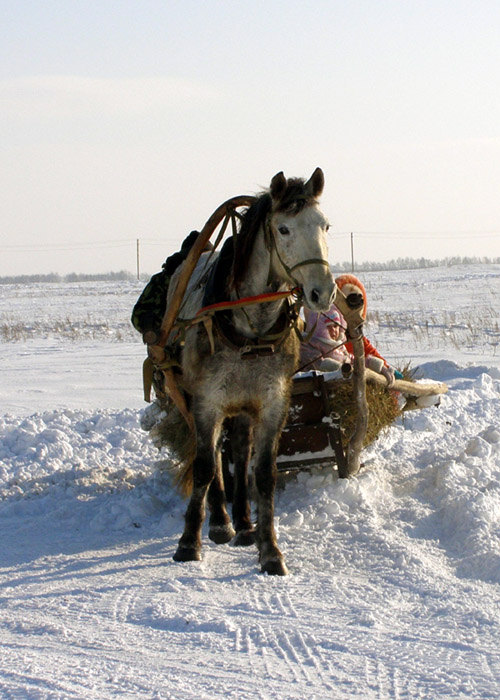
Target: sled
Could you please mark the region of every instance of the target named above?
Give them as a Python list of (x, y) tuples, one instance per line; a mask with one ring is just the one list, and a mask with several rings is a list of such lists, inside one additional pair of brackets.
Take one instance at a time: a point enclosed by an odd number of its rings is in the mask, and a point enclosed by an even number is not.
[[(277, 467), (279, 472), (290, 472), (325, 466), (336, 467), (341, 477), (345, 475), (348, 469), (346, 450), (343, 445), (345, 441), (340, 415), (330, 409), (330, 396), (338, 390), (339, 382), (344, 382), (349, 380), (315, 371), (295, 376), (293, 385), (291, 401), (287, 422), (281, 436), (278, 452)], [(400, 412), (421, 407), (416, 403), (420, 397), (435, 397), (431, 403), (439, 404), (439, 396), (449, 391), (447, 385), (439, 382), (421, 383), (404, 380), (396, 380), (389, 390), (385, 377), (365, 368), (365, 378), (368, 383), (386, 387), (388, 391), (400, 393), (404, 398), (405, 402)]]

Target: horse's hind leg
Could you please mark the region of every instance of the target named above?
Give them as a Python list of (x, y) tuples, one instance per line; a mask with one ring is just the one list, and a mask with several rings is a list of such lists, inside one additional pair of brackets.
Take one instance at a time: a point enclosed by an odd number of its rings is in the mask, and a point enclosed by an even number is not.
[(186, 511), (184, 532), (179, 541), (178, 547), (173, 557), (175, 561), (195, 561), (201, 559), (201, 530), (205, 515), (205, 504), (207, 492), (216, 472), (216, 446), (221, 427), (214, 421), (200, 421), (195, 419), (197, 431), (197, 453), (193, 463), (193, 491)]
[(288, 571), (282, 553), (278, 547), (274, 524), (274, 496), (277, 473), (276, 460), (279, 434), (279, 430), (272, 431), (261, 424), (255, 436), (256, 455), (255, 460), (255, 478), (257, 498), (257, 543), (259, 551), (259, 559), (262, 572), (272, 575), (286, 575)]
[(233, 420), (231, 435), (231, 443), (234, 465), (234, 483), (232, 513), (234, 527), (236, 531), (236, 536), (232, 544), (236, 546), (248, 546), (255, 543), (255, 532), (251, 519), (251, 514), (248, 493), (248, 469), (251, 456), (251, 422), (249, 416), (241, 415)]
[(227, 543), (234, 537), (235, 533), (226, 509), (226, 499), (222, 471), (220, 445), (219, 443), (216, 451), (215, 460), (215, 471), (214, 476), (208, 490), (208, 496), (207, 498), (210, 511), (209, 528), (209, 538), (217, 544)]
[(190, 500), (185, 515), (185, 527), (173, 559), (180, 562), (201, 560), (201, 530), (205, 515), (205, 501), (207, 492), (213, 473), (213, 456), (204, 454), (196, 457), (193, 463), (193, 488)]

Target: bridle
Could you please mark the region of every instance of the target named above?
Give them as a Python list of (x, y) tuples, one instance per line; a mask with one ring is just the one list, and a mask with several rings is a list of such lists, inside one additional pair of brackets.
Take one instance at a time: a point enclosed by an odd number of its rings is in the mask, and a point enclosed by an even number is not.
[(310, 258), (295, 264), (290, 267), (285, 263), (280, 254), (276, 242), (275, 233), (271, 222), (272, 216), (271, 211), (266, 218), (264, 229), (264, 239), (266, 247), (270, 254), (270, 264), (267, 283), (270, 284), (272, 279), (272, 257), (274, 252), (279, 262), (294, 285), (300, 287), (301, 285), (299, 281), (292, 275), (293, 271), (303, 266), (314, 264), (320, 264), (330, 269), (330, 265), (327, 260), (320, 258)]

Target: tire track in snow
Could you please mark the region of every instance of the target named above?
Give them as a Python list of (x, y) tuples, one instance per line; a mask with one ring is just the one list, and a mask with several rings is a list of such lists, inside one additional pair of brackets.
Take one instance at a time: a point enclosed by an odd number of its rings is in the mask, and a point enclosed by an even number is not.
[(406, 694), (401, 696), (401, 686), (402, 684), (396, 669), (390, 668), (383, 662), (379, 659), (366, 659), (366, 680), (367, 686), (373, 690), (377, 698), (383, 699), (390, 698), (395, 700), (399, 700), (403, 697), (408, 697)]
[[(300, 635), (283, 630), (277, 630), (271, 627), (259, 624), (248, 627), (240, 626), (235, 632), (234, 647), (237, 652), (248, 656), (249, 664), (257, 671), (259, 666), (263, 665), (263, 671), (269, 679), (280, 681), (294, 682), (301, 684), (305, 681), (311, 685), (317, 685), (318, 679), (318, 670), (322, 675), (322, 670), (313, 659), (310, 647)], [(314, 684), (311, 675), (311, 669), (315, 678)], [(278, 620), (276, 624), (280, 624)]]
[[(316, 685), (312, 681), (310, 670), (314, 670), (314, 675), (323, 677), (323, 668), (314, 658), (310, 644), (301, 634), (294, 631), (292, 634), (283, 628), (287, 620), (293, 620), (294, 627), (299, 616), (288, 591), (261, 592), (251, 588), (248, 592), (248, 607), (262, 616), (262, 621), (256, 626), (247, 627), (239, 626), (235, 633), (234, 645), (236, 650), (249, 655), (252, 664), (260, 656), (269, 678), (289, 680), (292, 676), (295, 682), (301, 683), (305, 680), (309, 685)], [(284, 664), (276, 664), (276, 659), (280, 659)]]
[(270, 654), (273, 654), (275, 658), (280, 659), (284, 664), (280, 671), (280, 675), (288, 679), (291, 674), (297, 683), (301, 683), (305, 680), (308, 684), (312, 684), (312, 680), (310, 671), (307, 667), (307, 659), (301, 658), (300, 650), (296, 648), (294, 637), (295, 636), (284, 630), (269, 630), (268, 634), (266, 635)]
[(257, 672), (262, 665), (263, 671), (268, 678), (277, 678), (276, 674), (274, 670), (267, 646), (267, 636), (264, 630), (259, 626), (245, 627), (247, 626), (239, 626), (235, 632), (235, 651), (239, 653), (248, 656), (248, 664)]
[(332, 674), (331, 658), (325, 659), (324, 655), (320, 655), (321, 663), (318, 659), (318, 646), (314, 637), (309, 637), (306, 639), (305, 635), (298, 629), (296, 636), (304, 658), (304, 662), (314, 670), (316, 681), (316, 685), (318, 680), (323, 688), (334, 691), (334, 687), (331, 682)]
[(112, 618), (114, 622), (121, 623), (128, 622), (130, 619), (130, 612), (134, 605), (138, 594), (136, 590), (125, 588), (117, 594), (112, 603)]
[(271, 610), (273, 608), (272, 603), (275, 603), (275, 607), (279, 610), (282, 615), (290, 617), (297, 618), (298, 614), (291, 601), (290, 595), (286, 592), (282, 596), (279, 592), (275, 592), (270, 598), (268, 605)]

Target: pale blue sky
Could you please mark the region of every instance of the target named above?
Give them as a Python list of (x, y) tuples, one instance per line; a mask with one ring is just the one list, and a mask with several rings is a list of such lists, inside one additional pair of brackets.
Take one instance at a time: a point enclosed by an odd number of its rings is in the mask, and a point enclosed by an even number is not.
[(500, 2), (492, 1), (422, 0), (239, 1), (77, 0), (1, 0), (0, 19), (0, 275), (39, 272), (100, 271), (135, 268), (135, 238), (141, 239), (141, 268), (154, 272), (191, 229), (201, 227), (214, 208), (229, 196), (259, 191), (279, 169), (290, 175), (309, 176), (318, 164), (325, 170), (326, 184), (321, 206), (331, 221), (330, 261), (349, 259), (349, 232), (354, 231), (357, 260), (386, 260), (399, 256), (500, 255)]

